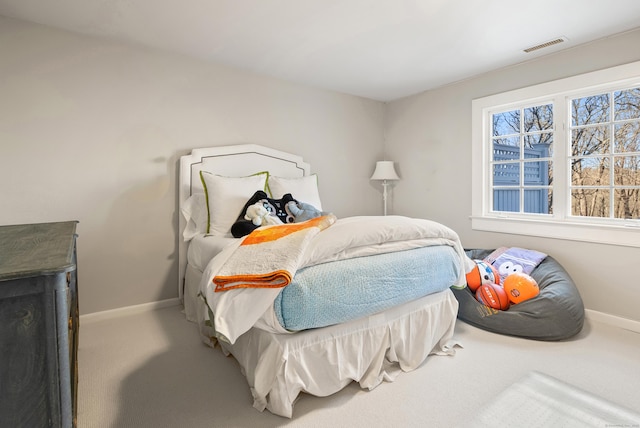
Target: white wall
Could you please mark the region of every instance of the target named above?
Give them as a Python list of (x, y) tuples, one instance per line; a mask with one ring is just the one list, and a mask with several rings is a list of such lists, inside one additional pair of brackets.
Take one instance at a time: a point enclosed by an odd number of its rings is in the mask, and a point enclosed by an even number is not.
[[(77, 35), (0, 17), (0, 225), (79, 219), (79, 265), (81, 310), (82, 314), (176, 297), (177, 257), (176, 167), (178, 158), (193, 148), (250, 142), (301, 154), (319, 174), (323, 205), (340, 216), (381, 213), (379, 189), (369, 182), (375, 160), (381, 159), (384, 106), (377, 102), (293, 84), (193, 60), (185, 57)], [(472, 231), (470, 226), (471, 202), (471, 99), (640, 59), (640, 34), (638, 30), (388, 104), (386, 113), (388, 158), (396, 161), (402, 180), (395, 186), (391, 210), (395, 213), (431, 218), (458, 230), (465, 246), (491, 248), (502, 245), (514, 245), (544, 250), (562, 262), (576, 281), (588, 308), (640, 321), (640, 292), (633, 263), (640, 258), (639, 249)]]
[(82, 314), (177, 297), (177, 253), (176, 171), (178, 158), (193, 148), (232, 144), (255, 143), (302, 155), (319, 175), (324, 208), (341, 216), (381, 212), (380, 193), (369, 181), (375, 161), (381, 156), (384, 106), (378, 102), (279, 81), (166, 53), (77, 35), (0, 17), (0, 225), (71, 220), (78, 220), (80, 306)]
[(456, 230), (467, 248), (494, 248), (505, 245), (537, 249), (551, 255), (563, 264), (576, 282), (587, 308), (640, 322), (640, 289), (636, 264), (640, 257), (640, 248), (622, 247), (475, 231), (471, 230), (471, 104), (472, 99), (574, 75), (640, 60), (640, 28), (638, 30), (546, 56), (541, 58), (391, 103), (387, 106), (387, 151), (392, 159), (397, 161), (402, 178), (394, 190), (394, 212), (401, 214), (431, 218), (446, 224)]

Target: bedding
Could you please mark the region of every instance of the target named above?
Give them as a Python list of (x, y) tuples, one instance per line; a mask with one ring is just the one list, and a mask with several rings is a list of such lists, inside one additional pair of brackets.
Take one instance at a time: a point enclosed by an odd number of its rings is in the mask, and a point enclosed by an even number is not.
[(188, 254), (189, 264), (198, 270), (202, 273), (210, 261), (227, 246), (237, 242), (236, 239), (230, 237), (224, 236), (207, 235), (201, 233), (193, 237), (188, 248)]
[(242, 288), (281, 288), (288, 285), (300, 266), (301, 260), (308, 246), (316, 235), (332, 225), (336, 220), (335, 216), (330, 215), (316, 218), (299, 224), (273, 225), (259, 228), (243, 238), (213, 278), (215, 286), (215, 292), (219, 292)]
[(197, 322), (197, 312), (199, 285), (204, 270), (210, 261), (212, 259), (227, 246), (237, 241), (233, 238), (223, 236), (207, 235), (201, 233), (196, 235), (190, 240), (186, 257), (190, 262), (186, 264), (184, 274), (183, 303), (185, 315), (188, 320), (193, 322)]
[(243, 177), (227, 177), (203, 171), (200, 174), (204, 189), (207, 203), (208, 217), (208, 222), (207, 233), (212, 234), (226, 236), (230, 236), (230, 230), (244, 204), (258, 190), (265, 190), (268, 177), (268, 172), (259, 172), (249, 176)]
[(186, 242), (199, 235), (206, 233), (208, 226), (208, 213), (206, 205), (206, 198), (203, 192), (190, 196), (181, 208), (181, 214), (185, 217), (186, 225), (183, 231), (183, 240)]
[(309, 204), (322, 211), (322, 204), (319, 193), (317, 174), (310, 175), (296, 178), (281, 177), (269, 175), (267, 185), (272, 198), (281, 199), (285, 194), (289, 193), (295, 196), (300, 202), (304, 202)]
[[(326, 326), (343, 322), (381, 312), (392, 307), (447, 289), (456, 282), (461, 269), (456, 260), (455, 250), (448, 246), (429, 246), (407, 250), (349, 259), (308, 267), (298, 272), (292, 282), (279, 293), (275, 300), (273, 309), (279, 324), (288, 331), (297, 331)], [(440, 266), (435, 270), (430, 266)]]
[[(299, 262), (299, 269), (342, 260), (431, 246), (448, 246), (454, 250), (453, 263), (457, 264), (456, 277), (452, 284), (447, 282), (446, 286), (462, 287), (466, 285), (465, 273), (471, 269), (473, 262), (466, 256), (456, 233), (444, 225), (425, 219), (416, 219), (400, 216), (357, 216), (338, 220), (330, 227), (319, 233), (309, 242)], [(216, 293), (212, 283), (214, 278), (241, 244), (241, 240), (224, 248), (209, 264), (205, 270), (200, 285), (200, 294), (209, 310), (202, 311), (204, 317), (200, 321), (201, 331), (206, 337), (215, 338), (232, 343), (261, 319), (260, 327), (276, 333), (289, 333), (277, 320), (273, 308), (274, 302), (281, 290), (277, 288), (262, 289), (248, 288)], [(284, 226), (271, 226), (276, 228)]]

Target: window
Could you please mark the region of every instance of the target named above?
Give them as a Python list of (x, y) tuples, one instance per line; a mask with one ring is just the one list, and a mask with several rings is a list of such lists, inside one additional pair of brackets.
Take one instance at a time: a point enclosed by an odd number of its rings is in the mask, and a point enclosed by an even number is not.
[(551, 158), (553, 137), (553, 104), (544, 104), (491, 114), (491, 158), (492, 195), (493, 199), (492, 208), (493, 212), (510, 212), (552, 214), (552, 162)]
[(474, 229), (634, 246), (640, 247), (640, 62), (474, 100), (472, 108), (473, 132), (473, 206), (472, 225)]
[(571, 215), (602, 218), (621, 219), (640, 219), (640, 86), (637, 86), (570, 100), (571, 121), (570, 128), (571, 145), (570, 162), (571, 179), (569, 184), (571, 197)]

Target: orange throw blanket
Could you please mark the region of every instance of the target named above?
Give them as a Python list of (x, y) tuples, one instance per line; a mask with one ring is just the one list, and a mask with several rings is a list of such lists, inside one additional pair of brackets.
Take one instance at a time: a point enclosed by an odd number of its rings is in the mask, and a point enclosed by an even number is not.
[(336, 218), (332, 213), (300, 223), (285, 224), (258, 228), (245, 237), (239, 247), (233, 252), (214, 278), (215, 292), (219, 292), (239, 288), (281, 288), (286, 286), (290, 283), (298, 268), (306, 247), (312, 238), (335, 222)]

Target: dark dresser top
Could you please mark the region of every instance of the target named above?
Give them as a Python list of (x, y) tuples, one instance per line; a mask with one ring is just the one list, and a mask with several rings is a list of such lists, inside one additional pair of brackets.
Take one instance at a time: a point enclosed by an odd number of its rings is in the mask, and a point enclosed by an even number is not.
[(73, 255), (75, 232), (77, 221), (0, 226), (0, 281), (46, 274), (53, 274), (72, 270), (75, 266)]

